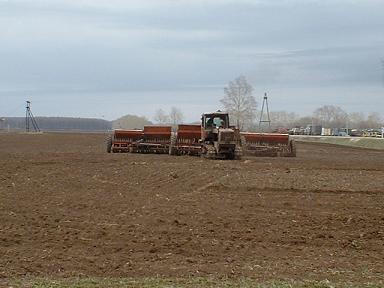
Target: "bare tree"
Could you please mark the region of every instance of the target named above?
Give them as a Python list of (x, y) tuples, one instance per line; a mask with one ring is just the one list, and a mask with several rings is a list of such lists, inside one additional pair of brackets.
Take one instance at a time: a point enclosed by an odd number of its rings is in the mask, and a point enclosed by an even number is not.
[(126, 115), (120, 118), (113, 121), (112, 126), (113, 129), (141, 129), (146, 125), (151, 125), (152, 123), (146, 117), (133, 115)]
[(369, 114), (364, 124), (365, 124), (366, 128), (380, 128), (383, 123), (384, 119), (381, 118), (381, 114), (380, 114), (377, 112), (373, 112)]
[(359, 112), (352, 112), (351, 114), (350, 112), (348, 116), (349, 120), (349, 127), (354, 128), (359, 128), (357, 129), (365, 128), (364, 126), (365, 118), (364, 114)]
[(154, 119), (157, 123), (162, 124), (170, 123), (170, 118), (168, 114), (163, 110), (162, 109), (158, 109), (155, 113)]
[(245, 76), (240, 76), (227, 84), (229, 86), (224, 88), (224, 97), (221, 102), (227, 112), (230, 114), (236, 125), (239, 129), (243, 129), (247, 125), (248, 125), (254, 121), (256, 114), (257, 102), (252, 94), (253, 88), (246, 80)]
[(173, 126), (175, 126), (183, 121), (184, 117), (182, 112), (179, 108), (175, 107), (171, 107), (171, 112), (170, 110), (169, 118)]
[(293, 127), (305, 127), (309, 124), (315, 123), (318, 124), (317, 120), (310, 116), (304, 116), (299, 118), (293, 123)]
[(337, 106), (329, 105), (324, 105), (314, 111), (313, 116), (320, 121), (320, 122), (323, 126), (327, 126), (331, 128), (344, 127), (346, 126), (348, 119), (348, 114), (341, 108)]
[(292, 128), (297, 120), (299, 119), (299, 117), (296, 113), (292, 112), (282, 111), (271, 111), (270, 114), (271, 124), (273, 128), (283, 128), (281, 127), (288, 128)]

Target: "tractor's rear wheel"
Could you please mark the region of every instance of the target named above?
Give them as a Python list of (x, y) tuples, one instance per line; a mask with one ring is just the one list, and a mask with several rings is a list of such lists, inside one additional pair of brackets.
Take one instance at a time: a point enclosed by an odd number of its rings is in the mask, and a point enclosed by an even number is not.
[(112, 152), (112, 137), (113, 136), (109, 135), (106, 140), (106, 144), (107, 152), (110, 153)]

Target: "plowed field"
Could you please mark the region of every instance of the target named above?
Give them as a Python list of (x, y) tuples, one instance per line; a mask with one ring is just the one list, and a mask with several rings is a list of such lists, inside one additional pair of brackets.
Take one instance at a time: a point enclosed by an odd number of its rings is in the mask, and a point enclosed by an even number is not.
[(0, 134), (0, 278), (13, 278), (27, 275), (43, 277), (99, 276), (112, 277), (188, 277), (192, 276), (237, 277), (250, 277), (262, 280), (279, 279), (302, 279), (362, 282), (378, 282), (384, 279), (384, 152), (314, 144), (298, 144), (298, 156), (294, 158), (249, 158), (238, 161), (216, 161), (185, 156), (126, 154), (108, 154), (104, 152), (104, 135), (84, 134)]

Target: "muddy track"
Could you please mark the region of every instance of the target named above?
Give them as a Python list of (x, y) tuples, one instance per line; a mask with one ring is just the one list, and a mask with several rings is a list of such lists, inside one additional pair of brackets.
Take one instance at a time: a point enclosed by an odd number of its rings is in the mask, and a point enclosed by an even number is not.
[(26, 275), (58, 277), (69, 276), (111, 276), (134, 277), (148, 276), (181, 277), (197, 276), (238, 277), (246, 276), (261, 279), (327, 279), (335, 281), (376, 282), (384, 279), (384, 152), (314, 144), (298, 144), (297, 158), (245, 158), (240, 161), (213, 161), (196, 157), (140, 154), (105, 154), (104, 135), (90, 134), (44, 134), (40, 135), (0, 134), (0, 277), (8, 278)]

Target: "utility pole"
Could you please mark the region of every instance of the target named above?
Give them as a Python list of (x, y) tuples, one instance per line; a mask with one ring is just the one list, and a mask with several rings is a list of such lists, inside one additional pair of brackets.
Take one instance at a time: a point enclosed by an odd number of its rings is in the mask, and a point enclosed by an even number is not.
[[(382, 84), (384, 88), (384, 58), (381, 59), (382, 77)], [(381, 127), (381, 135), (383, 139), (384, 137), (384, 127)]]
[(349, 130), (349, 117), (347, 114), (346, 121), (346, 132), (347, 136), (350, 136), (349, 133), (350, 135)]
[(31, 123), (35, 132), (40, 132), (40, 130), (36, 121), (33, 115), (30, 107), (31, 103), (30, 101), (26, 101), (27, 105), (26, 106), (26, 115), (25, 120), (26, 128), (26, 132), (30, 132), (31, 125), (30, 125)]
[[(261, 113), (259, 123), (259, 128), (261, 132), (263, 132), (262, 131), (261, 127), (262, 123), (268, 123), (268, 127), (269, 131), (267, 132), (270, 132), (271, 126), (271, 122), (269, 113), (268, 100), (267, 93), (264, 93), (264, 97), (263, 100)], [(267, 118), (265, 119), (263, 119), (264, 109), (265, 106), (266, 108), (266, 109), (267, 115), (266, 113)]]

